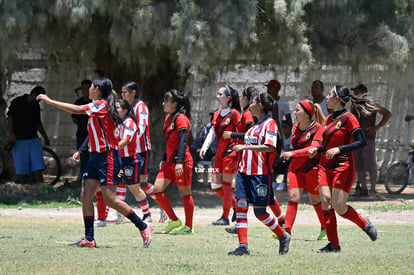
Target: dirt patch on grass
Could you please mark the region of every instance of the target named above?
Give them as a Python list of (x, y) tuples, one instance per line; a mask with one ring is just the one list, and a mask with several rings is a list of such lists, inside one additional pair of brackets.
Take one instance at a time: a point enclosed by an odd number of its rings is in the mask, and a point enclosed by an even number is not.
[[(62, 182), (55, 186), (41, 185), (24, 185), (11, 182), (0, 183), (0, 203), (5, 204), (21, 204), (16, 208), (0, 208), (0, 215), (6, 215), (60, 217), (74, 217), (78, 218), (82, 215), (79, 207), (73, 208), (41, 209), (27, 208), (24, 204), (36, 200), (46, 203), (52, 201), (58, 201), (65, 202), (69, 196), (72, 198), (79, 198), (80, 189), (75, 182)], [(414, 224), (414, 210), (404, 210), (406, 206), (414, 204), (414, 187), (407, 188), (402, 194), (396, 195), (391, 195), (386, 192), (383, 185), (379, 185), (377, 195), (369, 197), (356, 197), (353, 195), (349, 196), (349, 201), (363, 216), (367, 216), (377, 224)], [(212, 221), (220, 217), (222, 202), (214, 192), (207, 186), (200, 182), (193, 183), (193, 195), (196, 207), (195, 216), (195, 221), (206, 222)], [(305, 207), (305, 209), (300, 207), (297, 216), (296, 223), (301, 224), (316, 224), (318, 223), (315, 213), (311, 207)], [(184, 213), (182, 207), (182, 202), (175, 185), (167, 187), (166, 193), (170, 199), (179, 216), (184, 218)], [(286, 209), (288, 198), (286, 191), (279, 191), (276, 195), (283, 209)], [(127, 202), (136, 209), (139, 209), (132, 195), (128, 192), (127, 197)], [(158, 220), (158, 207), (155, 202), (149, 199), (154, 214), (154, 219)], [(305, 193), (302, 198), (302, 204), (311, 205), (308, 198)], [(338, 219), (338, 223), (350, 223), (346, 220)], [(250, 220), (254, 219), (252, 211), (249, 210)], [(387, 205), (393, 205), (393, 211), (388, 210)], [(401, 211), (394, 209), (401, 206)], [(383, 210), (377, 211), (381, 206), (383, 206)]]

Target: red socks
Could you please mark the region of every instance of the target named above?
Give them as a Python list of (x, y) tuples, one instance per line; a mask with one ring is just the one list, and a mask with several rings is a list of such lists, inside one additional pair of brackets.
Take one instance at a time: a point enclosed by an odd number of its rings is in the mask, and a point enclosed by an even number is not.
[(193, 222), (194, 206), (194, 201), (192, 196), (191, 194), (183, 197), (182, 198), (183, 203), (184, 207), (185, 215), (186, 218), (185, 225), (191, 228), (192, 230), (193, 226)]
[(247, 216), (248, 208), (238, 206), (236, 211), (237, 213), (237, 224), (236, 224), (239, 241), (239, 243), (242, 243), (247, 244), (248, 242), (248, 237), (247, 239), (248, 231), (248, 223)]
[(298, 203), (289, 201), (288, 202), (285, 218), (286, 216), (285, 223), (285, 229), (290, 235), (297, 213)]
[(166, 212), (169, 218), (173, 221), (179, 220), (172, 208), (171, 202), (165, 194), (166, 193), (160, 192), (162, 193), (156, 193), (155, 196), (156, 201), (161, 208)]
[(323, 214), (325, 223), (325, 228), (327, 235), (328, 239), (333, 246), (336, 247), (340, 247), (339, 242), (337, 231), (337, 223), (335, 211), (333, 209), (329, 210), (323, 210)]

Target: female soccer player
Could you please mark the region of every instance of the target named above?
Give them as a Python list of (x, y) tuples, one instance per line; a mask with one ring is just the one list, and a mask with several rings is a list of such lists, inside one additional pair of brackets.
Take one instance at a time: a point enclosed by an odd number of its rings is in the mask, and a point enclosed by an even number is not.
[(288, 172), (288, 184), (287, 188), (288, 194), (288, 202), (284, 229), (290, 234), (296, 217), (298, 204), (305, 188), (309, 196), (310, 200), (315, 210), (321, 225), (321, 231), (318, 240), (326, 239), (326, 234), (318, 183), (318, 170), (319, 158), (309, 159), (308, 149), (312, 147), (316, 147), (322, 144), (322, 140), (323, 126), (325, 122), (325, 118), (319, 104), (315, 104), (309, 100), (302, 100), (297, 104), (295, 109), (296, 123), (293, 128), (291, 142), (294, 150), (282, 152), (281, 158), (285, 160), (292, 158)]
[(231, 207), (236, 208), (236, 201), (233, 196), (232, 185), (233, 180), (237, 167), (237, 154), (231, 149), (235, 143), (235, 139), (225, 139), (222, 132), (227, 131), (236, 132), (237, 130), (236, 126), (240, 119), (240, 105), (238, 92), (230, 86), (226, 85), (217, 91), (216, 99), (220, 107), (215, 113), (212, 121), (213, 125), (210, 129), (209, 133), (200, 151), (200, 158), (203, 159), (207, 150), (216, 137), (218, 141), (218, 145), (213, 166), (213, 171), (211, 187), (214, 192), (223, 200), (223, 212), (221, 217), (217, 220), (213, 222), (213, 225), (229, 225), (229, 220), (228, 218)]
[[(152, 184), (148, 182), (148, 171), (151, 148), (150, 136), (149, 119), (149, 111), (147, 106), (140, 98), (140, 94), (138, 84), (134, 80), (123, 85), (122, 90), (122, 98), (128, 101), (136, 118), (139, 129), (138, 133), (137, 150), (137, 155), (139, 162), (139, 180), (136, 185), (131, 185), (130, 188), (133, 188), (140, 197), (139, 204), (144, 213), (144, 219), (152, 220), (148, 202), (144, 193), (144, 192), (153, 199), (155, 200), (154, 192), (154, 188)], [(161, 210), (159, 221), (163, 223), (168, 219), (167, 215)]]
[(252, 115), (257, 118), (257, 122), (246, 132), (243, 145), (233, 145), (233, 151), (236, 152), (242, 151), (242, 159), (239, 165), (236, 180), (237, 214), (237, 222), (236, 226), (240, 245), (234, 251), (230, 251), (227, 255), (240, 255), (251, 254), (248, 247), (247, 232), (248, 224), (247, 220), (248, 204), (249, 202), (253, 204), (254, 212), (255, 216), (263, 223), (274, 233), (279, 237), (279, 254), (283, 255), (289, 252), (290, 234), (284, 231), (272, 214), (267, 213), (266, 208), (269, 204), (274, 204), (274, 196), (271, 181), (272, 166), (276, 156), (277, 136), (278, 129), (275, 121), (271, 116), (274, 101), (270, 94), (263, 93), (254, 97), (250, 107)]
[(139, 161), (137, 155), (137, 151), (138, 129), (137, 120), (127, 101), (123, 99), (118, 99), (116, 103), (116, 108), (120, 116), (123, 120), (123, 124), (121, 128), (121, 140), (119, 143), (119, 148), (122, 160), (123, 181), (127, 184), (129, 189), (138, 202), (144, 215), (142, 219), (147, 222), (152, 222), (147, 199), (145, 194), (139, 186)]
[(158, 205), (164, 209), (170, 219), (166, 227), (161, 233), (167, 234), (182, 224), (173, 209), (170, 201), (164, 192), (168, 185), (172, 184), (176, 181), (181, 198), (183, 202), (186, 220), (184, 226), (173, 234), (180, 235), (189, 235), (193, 234), (193, 223), (194, 203), (191, 191), (193, 162), (187, 142), (190, 130), (190, 121), (191, 113), (190, 103), (186, 94), (175, 90), (171, 90), (165, 93), (163, 105), (164, 110), (167, 114), (164, 123), (163, 132), (166, 145), (166, 149), (162, 160), (160, 164), (160, 170), (157, 176), (154, 186), (155, 197)]
[(345, 105), (350, 99), (352, 106), (356, 113), (363, 113), (368, 115), (377, 108), (371, 98), (366, 98), (355, 97), (351, 95), (349, 89), (343, 85), (335, 85), (330, 91), (327, 97), (327, 107), (333, 111), (326, 119), (326, 126), (323, 133), (323, 138), (322, 145), (309, 149), (309, 157), (314, 158), (319, 153), (321, 158), (319, 169), (319, 184), (326, 231), (329, 242), (326, 246), (318, 250), (318, 253), (325, 252), (341, 252), (337, 231), (337, 224), (335, 212), (359, 226), (370, 238), (374, 242), (377, 238), (377, 232), (375, 228), (368, 219), (362, 217), (350, 206), (346, 204), (355, 177), (354, 160), (352, 152), (366, 145), (365, 137), (357, 119), (353, 114), (345, 109)]
[[(236, 143), (238, 144), (241, 142), (243, 145), (244, 136), (246, 132), (254, 123), (254, 119), (249, 108), (252, 97), (259, 94), (259, 91), (254, 87), (251, 86), (244, 89), (240, 98), (240, 102), (242, 110), (241, 116), (239, 121), (236, 126), (238, 132), (224, 131), (223, 136), (226, 139), (232, 138), (236, 139)], [(269, 206), (278, 219), (279, 224), (283, 227), (284, 220), (284, 216), (282, 213), (278, 200), (275, 197), (275, 204)], [(226, 228), (225, 227), (226, 232), (233, 234), (237, 234), (237, 230), (235, 226), (231, 226)], [(238, 164), (241, 160), (241, 151), (238, 155)]]
[(145, 248), (151, 244), (152, 224), (148, 224), (141, 220), (128, 204), (116, 198), (116, 187), (118, 183), (118, 176), (121, 166), (121, 158), (118, 150), (119, 132), (118, 124), (123, 123), (116, 110), (112, 92), (112, 83), (110, 79), (104, 78), (99, 78), (94, 80), (89, 90), (89, 96), (93, 101), (86, 105), (76, 105), (54, 100), (45, 95), (39, 95), (36, 100), (41, 100), (64, 111), (74, 114), (87, 114), (89, 117), (88, 128), (90, 157), (87, 164), (85, 178), (86, 180), (82, 188), (81, 196), (85, 230), (85, 237), (74, 245), (80, 247), (96, 247), (96, 243), (94, 237), (94, 211), (93, 200), (96, 190), (100, 185), (105, 202), (108, 206), (115, 209), (130, 220), (141, 232)]

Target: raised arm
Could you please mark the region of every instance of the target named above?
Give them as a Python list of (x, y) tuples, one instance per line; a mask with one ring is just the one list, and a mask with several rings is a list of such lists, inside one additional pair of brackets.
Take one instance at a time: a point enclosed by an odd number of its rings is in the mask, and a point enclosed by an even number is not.
[(51, 98), (44, 94), (41, 94), (36, 97), (37, 100), (42, 100), (46, 103), (50, 105), (54, 106), (66, 112), (74, 114), (87, 114), (83, 107), (78, 105), (63, 102), (51, 99)]

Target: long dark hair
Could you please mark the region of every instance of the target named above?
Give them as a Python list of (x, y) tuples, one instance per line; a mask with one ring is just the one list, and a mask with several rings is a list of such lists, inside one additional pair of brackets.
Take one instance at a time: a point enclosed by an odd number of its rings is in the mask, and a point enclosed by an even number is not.
[(127, 100), (122, 99), (118, 99), (116, 102), (120, 104), (121, 109), (126, 110), (127, 110), (127, 113), (125, 118), (124, 119), (129, 116), (134, 122), (138, 125), (137, 119), (134, 113), (131, 109), (131, 107)]
[(271, 116), (275, 121), (277, 125), (278, 130), (277, 139), (277, 144), (276, 148), (277, 156), (281, 156), (280, 155), (283, 145), (283, 139), (281, 134), (282, 130), (281, 124), (279, 120), (278, 110), (278, 106), (277, 103), (269, 93), (265, 92), (259, 94), (255, 93), (252, 98), (252, 100), (256, 100), (256, 103), (261, 103), (264, 108), (263, 109), (264, 113), (267, 115), (271, 115)]
[(250, 86), (246, 88), (242, 91), (242, 97), (246, 97), (249, 102), (250, 102), (254, 94), (255, 95), (259, 93), (259, 92), (255, 87), (251, 86)]
[(241, 112), (241, 108), (239, 98), (239, 94), (237, 90), (232, 87), (228, 85), (225, 85), (224, 87), (227, 96), (230, 96), (229, 106)]
[(138, 84), (136, 82), (132, 81), (131, 81), (127, 83), (122, 86), (127, 89), (130, 93), (131, 92), (135, 90), (136, 92), (134, 97), (136, 98), (140, 98), (141, 96), (141, 95)]
[(359, 118), (362, 114), (364, 116), (368, 116), (374, 112), (378, 111), (378, 108), (373, 99), (365, 94), (362, 96), (355, 96), (351, 94), (349, 89), (344, 85), (334, 85), (334, 94), (339, 98), (342, 105), (344, 106), (347, 102), (351, 101), (351, 109)]
[(92, 82), (94, 86), (98, 88), (102, 96), (102, 99), (106, 100), (108, 104), (108, 108), (110, 116), (115, 123), (117, 124), (121, 124), (122, 120), (116, 110), (115, 101), (114, 96), (112, 92), (113, 87), (112, 82), (111, 80), (107, 78), (102, 77), (96, 79)]
[(175, 89), (171, 89), (173, 90), (170, 90), (164, 94), (164, 100), (168, 100), (170, 98), (174, 99), (172, 100), (176, 102), (177, 102), (177, 108), (176, 112), (178, 113), (179, 112), (185, 114), (190, 120), (191, 118), (191, 107), (188, 95)]

